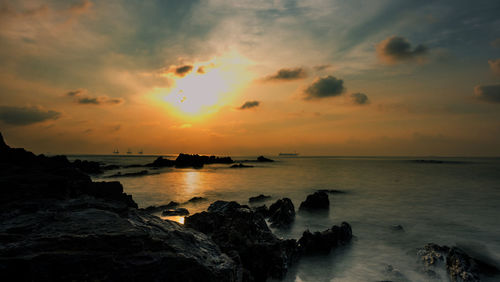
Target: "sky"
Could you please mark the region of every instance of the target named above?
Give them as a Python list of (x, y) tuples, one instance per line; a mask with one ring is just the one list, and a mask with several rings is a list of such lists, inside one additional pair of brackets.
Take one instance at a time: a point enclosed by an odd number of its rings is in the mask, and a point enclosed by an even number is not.
[(352, 1), (330, 0), (277, 1), (226, 1), (218, 0), (194, 1), (84, 0), (64, 1), (0, 0), (0, 130), (10, 146), (24, 147), (37, 153), (65, 154), (88, 153), (107, 154), (118, 148), (119, 152), (143, 150), (145, 154), (190, 153), (229, 155), (275, 155), (281, 152), (297, 152), (302, 155), (403, 156), (500, 156), (500, 1), (444, 1), (408, 0)]

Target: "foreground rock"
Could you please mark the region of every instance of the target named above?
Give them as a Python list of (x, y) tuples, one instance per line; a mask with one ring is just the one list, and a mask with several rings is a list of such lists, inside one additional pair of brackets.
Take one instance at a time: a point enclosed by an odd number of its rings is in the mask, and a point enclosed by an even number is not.
[(194, 230), (189, 230), (174, 222), (164, 220), (137, 209), (137, 205), (129, 195), (125, 194), (119, 182), (94, 182), (78, 168), (65, 166), (63, 157), (36, 156), (22, 149), (10, 149), (0, 136), (0, 238), (0, 281), (210, 281), (238, 281), (239, 266), (230, 258), (221, 252), (218, 246), (205, 235)]
[(222, 251), (230, 255), (235, 261), (240, 262), (244, 269), (243, 278), (244, 281), (265, 281), (269, 277), (277, 279), (283, 278), (287, 271), (289, 266), (297, 256), (296, 244), (295, 240), (280, 240), (269, 230), (263, 217), (259, 214), (254, 212), (247, 206), (243, 206), (235, 202), (217, 201), (210, 205), (207, 212), (198, 213), (186, 218), (185, 223), (186, 227), (192, 228), (209, 235), (212, 240), (218, 244)]
[(268, 211), (269, 221), (271, 222), (271, 226), (281, 228), (287, 227), (294, 221), (295, 217), (295, 210), (294, 206), (292, 202), (289, 198), (284, 198), (277, 201), (270, 206)]
[(492, 264), (471, 257), (461, 249), (457, 247), (440, 246), (432, 243), (426, 245), (422, 248), (417, 250), (417, 255), (422, 263), (423, 268), (422, 270), (432, 278), (442, 279), (437, 272), (441, 268), (445, 268), (450, 280), (455, 282), (456, 281), (472, 282), (481, 281), (481, 277), (486, 276), (492, 276), (500, 274), (500, 272), (498, 268)]
[(324, 192), (323, 191), (319, 191), (307, 196), (306, 200), (301, 203), (299, 209), (299, 210), (304, 211), (324, 210), (329, 209), (330, 202), (329, 201), (328, 195)]
[(340, 245), (343, 245), (349, 242), (352, 238), (352, 230), (350, 225), (346, 222), (342, 222), (340, 227), (335, 225), (330, 229), (328, 229), (322, 232), (316, 232), (312, 233), (308, 230), (304, 231), (302, 236), (298, 242), (298, 249), (301, 253), (306, 254), (326, 254), (330, 252), (334, 248)]

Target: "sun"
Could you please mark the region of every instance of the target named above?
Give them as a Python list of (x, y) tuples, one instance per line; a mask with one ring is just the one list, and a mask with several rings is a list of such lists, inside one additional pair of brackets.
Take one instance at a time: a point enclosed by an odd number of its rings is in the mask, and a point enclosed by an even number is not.
[(160, 99), (167, 103), (168, 108), (176, 115), (187, 118), (199, 118), (216, 112), (222, 107), (230, 103), (238, 93), (251, 79), (249, 74), (246, 69), (250, 63), (250, 61), (236, 53), (232, 53), (225, 56), (217, 58), (204, 62), (199, 62), (192, 64), (192, 68), (185, 76), (179, 77), (174, 74), (167, 74), (174, 80), (174, 85), (167, 89), (161, 90)]

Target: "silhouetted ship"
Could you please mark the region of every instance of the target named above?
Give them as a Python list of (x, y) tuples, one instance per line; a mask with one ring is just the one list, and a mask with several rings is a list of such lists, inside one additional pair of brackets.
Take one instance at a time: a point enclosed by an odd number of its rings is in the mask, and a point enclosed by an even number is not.
[(296, 153), (279, 153), (279, 156), (297, 156), (300, 154)]
[(129, 149), (128, 148), (127, 154), (132, 154), (132, 151)]
[(114, 149), (113, 152), (113, 154), (119, 154), (119, 153), (118, 149)]
[(137, 153), (139, 154), (143, 154), (143, 150), (142, 149)]

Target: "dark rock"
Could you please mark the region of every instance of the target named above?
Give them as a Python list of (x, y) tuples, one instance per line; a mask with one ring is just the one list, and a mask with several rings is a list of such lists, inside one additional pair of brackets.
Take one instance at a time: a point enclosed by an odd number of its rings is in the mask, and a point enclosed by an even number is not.
[(392, 225), (391, 228), (392, 230), (397, 231), (404, 231), (404, 229), (402, 225)]
[(352, 238), (352, 230), (350, 225), (346, 222), (342, 222), (341, 226), (335, 226), (322, 232), (316, 232), (312, 233), (308, 230), (304, 231), (303, 235), (298, 241), (298, 247), (299, 251), (305, 254), (326, 254), (330, 252), (332, 248), (348, 243)]
[(269, 210), (266, 205), (261, 205), (263, 206), (252, 207), (252, 210), (256, 213), (260, 214), (265, 218), (269, 217)]
[(318, 192), (322, 192), (332, 194), (345, 194), (346, 192), (341, 190), (331, 189), (320, 189), (316, 191)]
[(287, 227), (294, 221), (295, 217), (295, 211), (294, 206), (292, 202), (289, 198), (284, 198), (278, 200), (269, 207), (269, 221), (271, 222), (271, 226), (280, 228)]
[(183, 208), (177, 208), (173, 209), (169, 209), (165, 210), (162, 212), (162, 216), (184, 216), (189, 215), (189, 211), (187, 209)]
[(127, 177), (136, 177), (140, 176), (153, 175), (147, 170), (144, 170), (137, 172), (123, 173), (123, 174), (120, 172), (117, 173), (112, 175), (106, 176), (108, 178)]
[(188, 229), (172, 221), (165, 221), (138, 209), (131, 196), (124, 193), (120, 182), (92, 182), (89, 177), (62, 157), (37, 156), (22, 149), (11, 149), (1, 140), (0, 145), (0, 212), (0, 281), (7, 281), (40, 281), (238, 281), (242, 270), (204, 234)]
[(245, 165), (241, 163), (237, 164), (235, 164), (229, 167), (232, 168), (250, 168), (254, 166), (246, 165)]
[(190, 203), (193, 204), (199, 203), (202, 202), (207, 201), (207, 199), (203, 197), (193, 197), (187, 201), (186, 204)]
[(177, 208), (180, 204), (177, 202), (172, 201), (165, 205), (155, 206), (149, 206), (143, 210), (149, 213), (154, 213), (168, 209), (173, 209)]
[(463, 281), (465, 282), (480, 281), (482, 276), (492, 276), (500, 274), (500, 270), (494, 265), (479, 259), (473, 258), (460, 248), (454, 247), (440, 246), (432, 243), (424, 246), (423, 248), (417, 249), (417, 255), (422, 263), (423, 267), (422, 271), (429, 274), (433, 277), (441, 278), (436, 273), (436, 269), (445, 267), (451, 281)]
[(99, 174), (103, 173), (100, 163), (92, 161), (88, 161), (84, 160), (83, 161), (76, 159), (72, 164), (73, 167), (77, 168), (86, 173), (91, 174)]
[(218, 163), (223, 164), (230, 164), (234, 162), (230, 157), (203, 156), (201, 156), (196, 154), (194, 155), (180, 153), (175, 161), (175, 166), (179, 168), (193, 167), (194, 168), (202, 168), (206, 164), (214, 164)]
[(160, 156), (152, 163), (146, 165), (146, 166), (155, 167), (171, 167), (175, 166), (176, 162), (172, 160), (166, 159), (161, 156)]
[(305, 210), (309, 211), (325, 209), (329, 209), (329, 205), (330, 205), (329, 201), (328, 196), (325, 192), (315, 192), (314, 194), (308, 195), (305, 201), (300, 204), (299, 210)]
[(210, 206), (207, 212), (195, 214), (185, 219), (185, 226), (202, 232), (210, 236), (219, 246), (223, 252), (230, 254), (234, 261), (241, 261), (242, 266), (248, 271), (248, 280), (259, 281), (266, 281), (268, 277), (279, 279), (283, 278), (290, 264), (296, 257), (296, 244), (295, 240), (280, 240), (270, 231), (263, 217), (259, 214), (252, 211), (249, 207), (240, 205), (235, 202), (216, 201)]
[(260, 195), (254, 197), (250, 197), (249, 199), (249, 203), (252, 203), (264, 201), (271, 198), (271, 196), (267, 196), (267, 195), (260, 194)]
[[(113, 170), (118, 169), (121, 167), (118, 165), (105, 165), (107, 166), (102, 166), (101, 169), (104, 170)], [(130, 166), (125, 166), (128, 167)]]
[(257, 159), (258, 162), (274, 162), (274, 160), (270, 159), (267, 158), (263, 156), (259, 156)]

